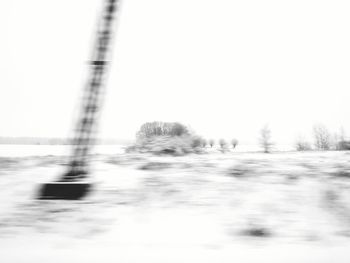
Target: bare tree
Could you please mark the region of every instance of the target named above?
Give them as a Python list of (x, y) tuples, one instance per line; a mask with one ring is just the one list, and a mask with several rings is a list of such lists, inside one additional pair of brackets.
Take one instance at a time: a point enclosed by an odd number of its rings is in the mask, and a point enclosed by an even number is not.
[(219, 142), (219, 144), (222, 150), (226, 148), (227, 147), (227, 143), (224, 139), (220, 139)]
[(238, 144), (238, 140), (236, 139), (232, 139), (231, 144), (233, 148), (234, 150)]
[(209, 142), (210, 147), (212, 148), (214, 146), (215, 142), (213, 139), (210, 139)]
[(315, 148), (319, 150), (329, 150), (331, 146), (331, 137), (330, 133), (326, 127), (322, 124), (316, 124), (315, 126), (314, 124), (313, 131)]
[(261, 129), (260, 134), (259, 142), (265, 153), (269, 153), (270, 152), (273, 145), (272, 141), (271, 140), (271, 131), (267, 124)]

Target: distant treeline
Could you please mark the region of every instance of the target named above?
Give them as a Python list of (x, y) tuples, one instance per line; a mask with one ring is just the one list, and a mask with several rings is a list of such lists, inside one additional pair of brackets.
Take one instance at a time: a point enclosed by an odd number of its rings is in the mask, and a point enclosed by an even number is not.
[[(34, 145), (73, 145), (73, 139), (67, 138), (47, 138), (27, 137), (0, 137), (0, 144), (7, 144)], [(108, 139), (101, 139), (97, 141), (97, 144), (108, 145), (119, 144), (123, 144), (128, 142), (124, 140)]]

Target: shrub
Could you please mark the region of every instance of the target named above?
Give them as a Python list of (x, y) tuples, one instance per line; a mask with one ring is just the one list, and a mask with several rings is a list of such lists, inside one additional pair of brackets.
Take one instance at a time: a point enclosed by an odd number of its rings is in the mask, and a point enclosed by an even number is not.
[(196, 136), (188, 135), (184, 135), (182, 136), (158, 136), (156, 137), (139, 139), (133, 146), (127, 148), (127, 152), (132, 152), (134, 151), (144, 153), (150, 153), (160, 155), (170, 155), (179, 156), (191, 153), (201, 153), (202, 151), (201, 142), (201, 138)]
[(263, 227), (250, 227), (250, 228), (243, 230), (242, 233), (244, 235), (256, 237), (268, 237), (272, 235), (271, 231), (267, 228)]
[(173, 122), (147, 122), (142, 125), (136, 135), (137, 141), (133, 146), (126, 148), (127, 152), (135, 151), (140, 152), (158, 154), (183, 155), (189, 153), (197, 153), (202, 152), (201, 148), (205, 148), (206, 142), (204, 139), (189, 132), (188, 128), (181, 123)]
[(308, 151), (312, 150), (311, 145), (307, 142), (297, 142), (295, 146), (297, 151)]
[(197, 148), (202, 146), (202, 138), (198, 137), (199, 136), (195, 136), (191, 138), (191, 147), (193, 148)]
[(295, 145), (295, 149), (298, 151), (310, 151), (312, 149), (310, 143), (305, 140), (301, 137), (300, 137), (296, 140)]
[(340, 141), (336, 143), (336, 149), (339, 150), (343, 151), (346, 150), (350, 150), (350, 141)]

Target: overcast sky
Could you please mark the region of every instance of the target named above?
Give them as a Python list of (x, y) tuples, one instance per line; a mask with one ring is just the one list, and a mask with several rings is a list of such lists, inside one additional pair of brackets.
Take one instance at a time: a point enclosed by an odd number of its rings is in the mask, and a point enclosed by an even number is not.
[[(133, 138), (139, 126), (145, 121), (178, 121), (191, 126), (197, 133), (208, 138), (231, 138), (236, 137), (242, 141), (256, 142), (259, 130), (265, 123), (269, 124), (276, 142), (293, 141), (298, 134), (309, 135), (313, 124), (321, 122), (336, 132), (342, 126), (350, 133), (349, 113), (350, 61), (350, 2), (335, 0), (214, 0), (124, 0), (119, 15), (113, 50), (113, 62), (107, 86), (107, 96), (103, 110), (100, 131), (101, 137), (129, 139)], [(98, 0), (1, 0), (0, 8), (0, 136), (32, 136), (59, 137), (69, 135), (73, 125), (73, 118), (86, 76), (96, 21), (103, 2)]]

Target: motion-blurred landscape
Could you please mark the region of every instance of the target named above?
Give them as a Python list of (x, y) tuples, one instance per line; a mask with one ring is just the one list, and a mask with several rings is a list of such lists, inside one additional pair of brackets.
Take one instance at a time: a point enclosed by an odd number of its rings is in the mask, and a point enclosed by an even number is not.
[[(213, 262), (213, 258), (221, 258), (220, 262), (231, 262), (236, 259), (245, 262), (261, 262), (262, 255), (264, 262), (313, 262), (330, 262), (334, 253), (345, 258), (339, 258), (336, 262), (347, 262), (344, 252), (350, 237), (350, 174), (349, 153), (345, 151), (282, 151), (269, 153), (245, 151), (230, 148), (223, 152), (219, 145), (201, 147), (200, 152), (177, 155), (170, 151), (140, 152), (129, 145), (97, 145), (91, 159), (94, 189), (88, 197), (79, 201), (45, 201), (36, 199), (38, 187), (43, 183), (54, 180), (67, 169), (67, 147), (58, 145), (1, 145), (0, 193), (2, 201), (0, 207), (0, 239), (2, 250), (0, 255), (7, 258), (7, 262), (24, 262), (20, 255), (12, 256), (15, 248), (34, 258), (46, 258), (39, 250), (45, 250), (45, 256), (50, 255), (50, 262), (73, 262), (75, 256), (87, 262), (106, 261), (114, 259), (130, 262)], [(282, 256), (288, 251), (293, 251), (293, 256)], [(164, 144), (158, 142), (158, 148), (164, 149)]]
[(55, 0), (3, 0), (0, 4), (0, 263), (90, 263), (94, 262), (129, 263), (350, 263), (350, 109), (349, 105), (350, 69), (350, 2), (343, 0), (246, 1), (224, 0), (209, 1), (203, 0), (125, 0)]

